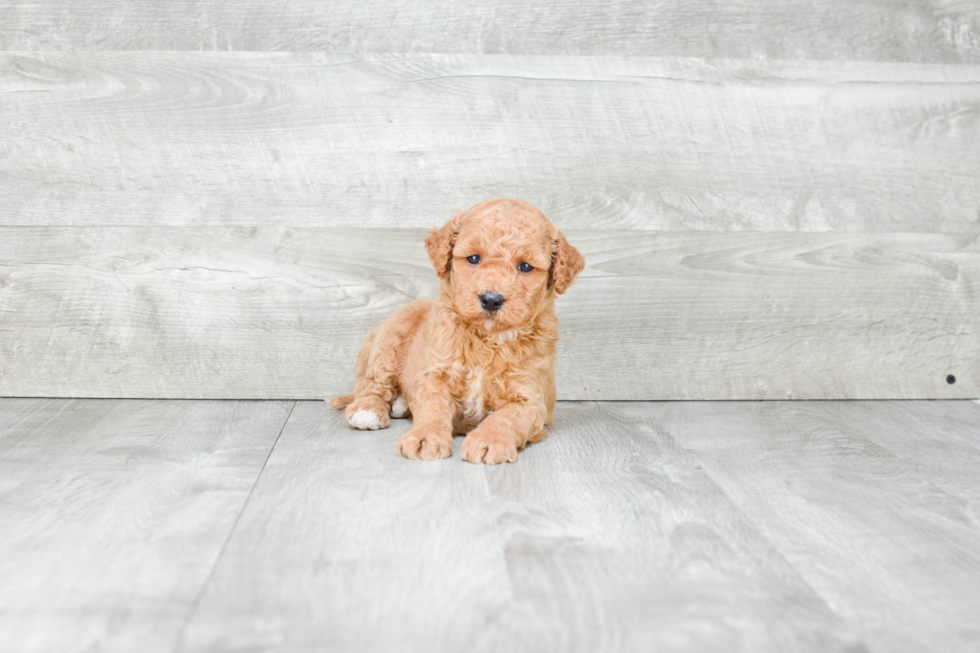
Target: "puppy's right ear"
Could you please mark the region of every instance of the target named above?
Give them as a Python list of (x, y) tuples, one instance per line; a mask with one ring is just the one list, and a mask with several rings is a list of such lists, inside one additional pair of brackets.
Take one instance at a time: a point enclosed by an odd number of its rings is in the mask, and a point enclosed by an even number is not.
[(585, 267), (585, 259), (576, 248), (570, 245), (560, 230), (552, 225), (552, 241), (553, 257), (548, 286), (552, 286), (557, 294), (563, 294), (573, 282), (575, 278)]
[(428, 233), (425, 239), (425, 246), (432, 264), (438, 276), (442, 278), (448, 275), (451, 267), (453, 247), (459, 231), (460, 217), (461, 213), (457, 213), (455, 217), (443, 226)]

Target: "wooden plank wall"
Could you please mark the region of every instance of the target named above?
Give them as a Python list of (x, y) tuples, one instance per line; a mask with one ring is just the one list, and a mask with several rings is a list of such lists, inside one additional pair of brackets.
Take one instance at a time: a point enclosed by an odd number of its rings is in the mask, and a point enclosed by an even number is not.
[(542, 208), (586, 254), (588, 268), (559, 304), (564, 331), (557, 378), (563, 399), (955, 398), (980, 396), (980, 3), (792, 2), (527, 3), (497, 2), (342, 3), (241, 1), (226, 3), (78, 2), (7, 2), (0, 6), (0, 383), (2, 396), (315, 398), (347, 389), (359, 339), (394, 307), (435, 290), (420, 237), (460, 208), (493, 196), (522, 196)]

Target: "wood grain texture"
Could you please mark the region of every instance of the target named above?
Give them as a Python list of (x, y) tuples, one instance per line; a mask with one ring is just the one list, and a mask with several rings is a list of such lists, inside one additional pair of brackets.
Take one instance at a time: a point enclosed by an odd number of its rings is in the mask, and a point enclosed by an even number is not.
[(870, 651), (976, 651), (980, 638), (976, 617), (980, 610), (980, 547), (978, 527), (980, 492), (975, 472), (980, 460), (980, 406), (969, 403), (828, 403), (705, 403), (697, 405), (654, 405), (647, 414), (700, 462), (707, 474), (714, 480), (845, 622), (855, 625)]
[(980, 66), (851, 62), (814, 62), (507, 55), (347, 55), (316, 53), (12, 52), (0, 54), (0, 123), (6, 126), (0, 145), (0, 225), (245, 225), (427, 227), (443, 222), (453, 210), (493, 196), (525, 197), (565, 227), (737, 231), (931, 232), (960, 233), (980, 231)]
[(394, 444), (410, 423), (397, 419), (390, 430), (367, 433), (350, 430), (339, 413), (318, 402), (207, 402), (0, 399), (0, 643), (10, 651), (321, 651), (325, 650), (512, 651), (973, 651), (980, 640), (980, 483), (980, 402), (560, 402), (545, 441), (525, 448), (516, 464), (493, 468), (469, 465), (455, 458), (421, 464), (396, 457)]
[(424, 465), (395, 457), (395, 442), (408, 425), (397, 420), (391, 430), (372, 433), (350, 431), (340, 414), (321, 403), (299, 403), (282, 434), (208, 588), (184, 633), (178, 651), (543, 651), (646, 651), (653, 650), (840, 651), (861, 649), (853, 627), (838, 618), (670, 436), (640, 417), (644, 411), (614, 406), (561, 404), (549, 439), (525, 450), (517, 464), (491, 469), (465, 464), (457, 457)]
[(210, 574), (292, 406), (292, 402), (173, 402), (3, 399), (0, 408), (0, 649), (22, 653), (60, 651), (171, 652), (181, 627)]
[(321, 402), (299, 402), (249, 502), (255, 508), (244, 513), (195, 615), (190, 619), (177, 651), (272, 650), (290, 651), (323, 650), (407, 650), (423, 650), (420, 641), (457, 643), (457, 651), (507, 597), (507, 577), (482, 467), (462, 464), (459, 458), (419, 466), (395, 455), (395, 441), (409, 427), (409, 421), (395, 420), (391, 429), (368, 434), (350, 429), (341, 414)]
[(82, 2), (67, 0), (14, 0), (0, 5), (0, 49), (43, 50), (252, 50), (392, 52), (435, 52), (735, 57), (801, 59), (930, 61), (956, 63), (980, 63), (980, 9), (975, 2), (928, 0), (900, 4), (879, 0), (858, 3), (838, 0), (727, 3), (721, 0), (665, 0), (654, 3), (589, 1), (528, 3), (515, 0), (448, 0), (389, 3), (382, 0), (325, 3), (306, 0), (156, 3), (151, 0)]
[[(557, 376), (560, 398), (645, 399), (964, 398), (980, 396), (980, 343), (975, 316), (980, 315), (980, 242), (977, 237), (921, 234), (871, 234), (647, 232), (568, 231), (569, 240), (584, 253), (588, 267), (558, 304), (562, 330)], [(399, 306), (436, 292), (436, 279), (422, 248), (422, 230), (247, 228), (22, 228), (0, 228), (0, 395), (225, 398), (317, 398), (350, 390), (355, 353), (364, 335)]]

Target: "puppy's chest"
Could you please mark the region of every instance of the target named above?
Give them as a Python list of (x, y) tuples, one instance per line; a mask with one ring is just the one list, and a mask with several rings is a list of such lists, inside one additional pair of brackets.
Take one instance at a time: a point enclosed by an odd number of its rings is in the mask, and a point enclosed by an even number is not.
[(451, 383), (451, 389), (457, 405), (457, 421), (462, 425), (473, 427), (481, 421), (491, 412), (499, 408), (503, 389), (500, 377), (485, 370), (467, 367), (456, 364), (453, 369), (453, 377)]

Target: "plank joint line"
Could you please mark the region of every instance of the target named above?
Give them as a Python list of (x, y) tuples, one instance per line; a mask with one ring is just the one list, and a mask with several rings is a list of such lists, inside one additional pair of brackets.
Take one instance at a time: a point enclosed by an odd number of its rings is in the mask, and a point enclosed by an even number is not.
[(191, 605), (187, 615), (177, 633), (173, 649), (175, 653), (180, 650), (186, 629), (196, 614), (202, 599), (213, 578), (218, 566), (223, 558), (228, 545), (236, 531), (241, 518), (248, 506), (255, 489), (283, 433), (298, 402), (294, 401), (275, 440), (252, 485), (245, 500), (226, 537), (205, 580)]

